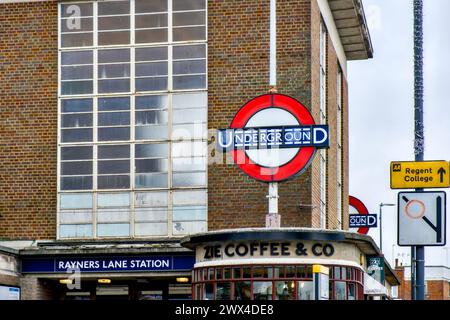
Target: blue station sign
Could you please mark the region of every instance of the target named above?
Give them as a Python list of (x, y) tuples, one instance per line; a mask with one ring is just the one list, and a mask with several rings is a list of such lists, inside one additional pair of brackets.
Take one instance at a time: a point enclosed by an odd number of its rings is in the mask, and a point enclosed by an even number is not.
[(349, 217), (349, 228), (373, 228), (377, 227), (377, 215), (375, 214), (350, 214)]
[(191, 271), (195, 262), (195, 256), (182, 256), (172, 255), (170, 256), (153, 256), (105, 257), (100, 257), (48, 258), (31, 258), (22, 260), (22, 273), (65, 273), (69, 271), (90, 272), (122, 272), (155, 271)]
[(307, 126), (293, 126), (271, 127), (228, 129), (218, 129), (218, 147), (224, 150), (241, 149), (263, 149), (311, 147), (321, 148), (325, 148), (329, 146), (329, 130), (328, 125), (311, 125)]

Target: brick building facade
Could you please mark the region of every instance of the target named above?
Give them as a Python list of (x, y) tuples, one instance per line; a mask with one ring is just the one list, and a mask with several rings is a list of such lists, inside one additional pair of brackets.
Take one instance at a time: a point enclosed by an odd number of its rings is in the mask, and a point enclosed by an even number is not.
[[(118, 244), (125, 246), (143, 245), (145, 254), (175, 255), (188, 253), (177, 244), (181, 236), (201, 231), (265, 226), (267, 184), (248, 178), (229, 158), (227, 163), (218, 160), (227, 156), (215, 151), (215, 129), (228, 127), (234, 115), (244, 103), (256, 96), (267, 93), (269, 88), (269, 0), (210, 1), (196, 0), (160, 0), (151, 5), (142, 0), (89, 2), (43, 0), (39, 1), (7, 1), (0, 4), (0, 58), (2, 91), (0, 95), (0, 152), (2, 159), (0, 170), (0, 244), (14, 246), (22, 256), (37, 259), (100, 254), (97, 244), (113, 248)], [(372, 48), (361, 2), (344, 0), (278, 0), (277, 5), (277, 92), (292, 96), (308, 108), (317, 123), (323, 121), (330, 127), (330, 148), (317, 153), (311, 166), (302, 174), (280, 185), (279, 208), (282, 226), (348, 230), (348, 86), (346, 76), (346, 61), (372, 58)], [(195, 143), (207, 146), (206, 168), (186, 169), (173, 159), (178, 141), (171, 136), (156, 139), (159, 144), (167, 143), (170, 155), (157, 161), (158, 172), (150, 170), (149, 159), (138, 159), (138, 146), (144, 148), (155, 144), (154, 137), (140, 138), (161, 124), (170, 130), (184, 121), (177, 120), (176, 102), (186, 97), (206, 97), (207, 136), (198, 137)], [(171, 102), (155, 116), (151, 115), (153, 106), (139, 106), (137, 100), (156, 96)], [(129, 149), (125, 160), (101, 159), (102, 150), (121, 146)], [(64, 158), (64, 151), (94, 150), (86, 169), (79, 158)], [(101, 109), (116, 98), (130, 99), (129, 109)], [(31, 282), (43, 282), (30, 274), (21, 279), (24, 297), (39, 298), (39, 294), (26, 295)], [(92, 103), (81, 116), (68, 107), (70, 101)], [(130, 135), (118, 141), (101, 137), (109, 128), (108, 135), (123, 129)], [(101, 60), (114, 51), (128, 52), (128, 60)], [(168, 47), (169, 54), (161, 59), (148, 56), (149, 51)], [(67, 133), (90, 131), (91, 140), (80, 140)], [(80, 53), (93, 57), (75, 64), (68, 61)], [(128, 164), (129, 171), (111, 171), (112, 163)], [(121, 199), (116, 207), (99, 203), (104, 199)], [(151, 216), (155, 211), (166, 215), (155, 223)], [(115, 91), (107, 88), (127, 84), (129, 89)], [(111, 249), (109, 255), (126, 254), (131, 252)], [(140, 89), (144, 86), (156, 86), (156, 77), (164, 87)], [(57, 275), (44, 281), (54, 287)], [(191, 195), (205, 200), (190, 204)], [(201, 108), (185, 109), (187, 117)], [(102, 217), (106, 213), (117, 213), (118, 218)], [(167, 180), (156, 186), (151, 182), (161, 178)], [(186, 50), (184, 58), (176, 57), (180, 50)], [(115, 63), (123, 72), (119, 77), (114, 67)], [(147, 52), (145, 59), (139, 60), (139, 52)], [(76, 206), (85, 200), (95, 203)], [(208, 54), (192, 57), (202, 50)], [(186, 219), (186, 211), (195, 217)], [(207, 74), (207, 84), (200, 84)], [(202, 181), (194, 185), (186, 181)], [(114, 187), (104, 186), (118, 181)], [(93, 246), (85, 252), (84, 245)], [(168, 198), (162, 201), (157, 194)], [(147, 220), (138, 220), (144, 214)]]

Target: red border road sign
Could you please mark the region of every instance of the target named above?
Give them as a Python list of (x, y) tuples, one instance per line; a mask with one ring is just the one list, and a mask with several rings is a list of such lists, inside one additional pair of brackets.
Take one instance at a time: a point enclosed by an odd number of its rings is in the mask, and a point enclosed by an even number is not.
[[(303, 172), (310, 164), (314, 156), (316, 149), (315, 147), (301, 147), (295, 157), (287, 163), (279, 167), (275, 168), (264, 167), (255, 163), (249, 158), (244, 150), (232, 150), (234, 161), (240, 168), (244, 172), (251, 177), (261, 181), (270, 182), (274, 182), (286, 180), (294, 176)], [(266, 94), (257, 97), (246, 103), (237, 113), (231, 123), (230, 128), (236, 129), (245, 127), (250, 118), (258, 112), (267, 108), (280, 108), (285, 110), (292, 114), (298, 121), (302, 125), (315, 125), (314, 119), (307, 108), (294, 98), (280, 94)]]
[[(369, 214), (368, 210), (362, 201), (361, 201), (355, 197), (351, 196), (349, 196), (349, 205), (355, 208), (359, 214), (364, 215), (365, 215)], [(358, 233), (363, 234), (367, 234), (369, 230), (370, 229), (366, 227), (362, 227), (357, 230)]]

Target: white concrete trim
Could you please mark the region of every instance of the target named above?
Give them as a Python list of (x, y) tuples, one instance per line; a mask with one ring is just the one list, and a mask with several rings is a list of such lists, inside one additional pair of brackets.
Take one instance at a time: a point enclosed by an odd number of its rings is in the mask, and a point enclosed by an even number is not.
[(346, 78), (347, 76), (347, 59), (336, 25), (330, 8), (327, 0), (317, 0), (318, 5), (323, 19), (328, 31), (330, 37), (337, 55), (343, 73)]
[(268, 258), (256, 259), (234, 259), (215, 261), (197, 262), (194, 266), (194, 268), (207, 267), (213, 266), (238, 265), (253, 265), (270, 264), (274, 265), (283, 264), (306, 264), (310, 265), (314, 264), (329, 265), (335, 265), (355, 267), (363, 271), (363, 268), (358, 264), (352, 261), (345, 260), (329, 259), (319, 259), (289, 258)]

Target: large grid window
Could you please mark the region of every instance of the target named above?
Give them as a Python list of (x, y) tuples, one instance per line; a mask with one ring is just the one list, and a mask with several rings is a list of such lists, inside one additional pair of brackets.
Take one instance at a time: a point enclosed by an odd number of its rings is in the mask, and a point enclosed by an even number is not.
[(111, 0), (99, 1), (68, 2), (59, 4), (59, 139), (58, 196), (58, 238), (146, 237), (180, 236), (191, 233), (206, 231), (207, 211), (207, 163), (206, 159), (207, 117), (207, 83), (206, 0)]
[[(312, 265), (235, 265), (215, 267), (195, 268), (193, 272), (193, 296), (195, 300), (314, 300), (314, 289)], [(330, 266), (329, 284), (330, 300), (364, 300), (363, 271), (355, 267), (337, 266)]]
[[(320, 78), (320, 124), (327, 124), (327, 51), (327, 40), (328, 34), (323, 21), (321, 21), (320, 28), (320, 72), (319, 70)], [(327, 216), (326, 212), (327, 208), (327, 153), (326, 149), (322, 149), (319, 156), (320, 158), (320, 222), (320, 228), (326, 228)]]

